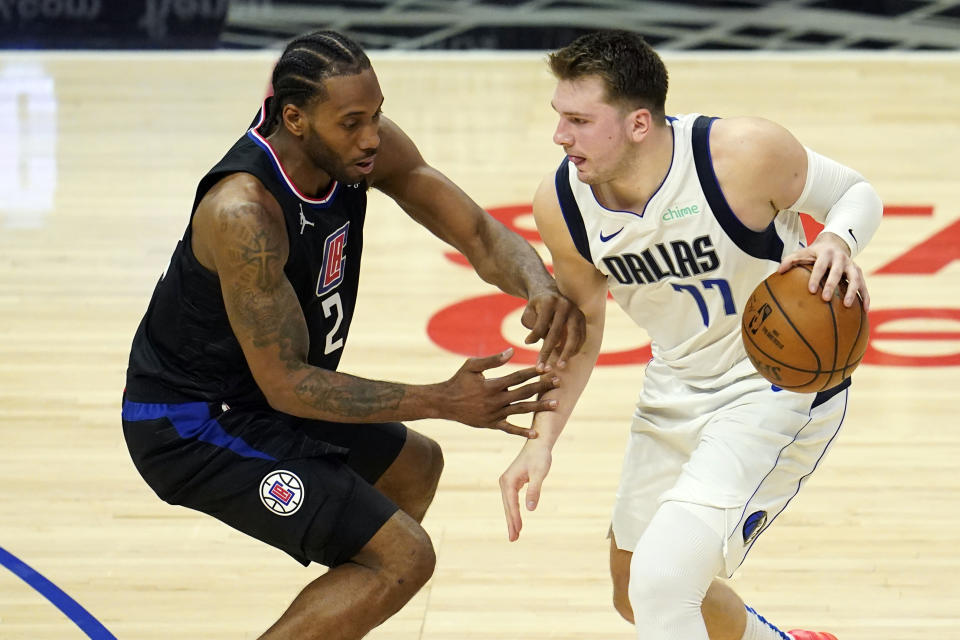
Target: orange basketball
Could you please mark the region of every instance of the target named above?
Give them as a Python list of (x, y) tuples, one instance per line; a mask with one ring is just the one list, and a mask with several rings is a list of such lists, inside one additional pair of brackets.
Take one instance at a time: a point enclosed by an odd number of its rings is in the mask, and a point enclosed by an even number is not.
[(829, 302), (822, 300), (822, 285), (814, 295), (807, 288), (811, 270), (810, 265), (798, 265), (783, 274), (774, 273), (758, 285), (748, 300), (742, 317), (741, 334), (748, 356), (761, 375), (778, 387), (804, 393), (823, 391), (834, 387), (850, 376), (861, 360), (866, 350), (869, 332), (868, 318), (859, 295), (853, 307), (845, 307), (842, 302), (847, 283), (844, 279)]

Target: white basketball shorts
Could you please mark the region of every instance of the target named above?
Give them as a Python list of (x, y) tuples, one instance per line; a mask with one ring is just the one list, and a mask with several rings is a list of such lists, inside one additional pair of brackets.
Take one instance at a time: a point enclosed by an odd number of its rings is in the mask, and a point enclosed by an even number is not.
[(849, 380), (834, 389), (816, 394), (802, 394), (776, 389), (758, 375), (749, 375), (718, 388), (702, 389), (689, 386), (675, 377), (664, 364), (652, 361), (647, 367), (630, 434), (612, 520), (612, 527), (618, 548), (631, 552), (661, 503), (672, 500), (718, 508), (727, 512), (724, 548), (726, 578), (732, 576), (759, 535), (777, 518), (817, 467), (837, 435), (846, 411)]

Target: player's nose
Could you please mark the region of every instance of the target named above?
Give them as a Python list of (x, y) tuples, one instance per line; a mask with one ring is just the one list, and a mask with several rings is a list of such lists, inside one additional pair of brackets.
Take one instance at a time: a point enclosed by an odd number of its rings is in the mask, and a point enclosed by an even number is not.
[(365, 127), (362, 135), (359, 140), (359, 145), (362, 150), (366, 152), (375, 151), (380, 145), (379, 127), (375, 125)]
[(564, 121), (561, 120), (558, 124), (553, 135), (553, 142), (558, 145), (563, 146), (570, 146), (572, 143), (572, 137), (567, 129), (564, 125)]

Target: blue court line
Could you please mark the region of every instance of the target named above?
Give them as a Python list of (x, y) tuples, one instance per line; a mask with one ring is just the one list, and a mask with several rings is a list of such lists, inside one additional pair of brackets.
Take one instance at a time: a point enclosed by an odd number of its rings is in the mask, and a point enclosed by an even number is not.
[(90, 638), (94, 640), (118, 640), (103, 625), (79, 604), (59, 588), (24, 562), (0, 546), (0, 565), (2, 565), (33, 588), (55, 606), (73, 622)]

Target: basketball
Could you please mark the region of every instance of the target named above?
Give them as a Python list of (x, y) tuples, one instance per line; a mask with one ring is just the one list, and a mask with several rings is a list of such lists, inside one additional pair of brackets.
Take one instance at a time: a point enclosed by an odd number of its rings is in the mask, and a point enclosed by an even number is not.
[(809, 293), (808, 284), (811, 271), (811, 265), (798, 265), (783, 274), (774, 273), (758, 285), (748, 300), (742, 317), (741, 334), (748, 357), (762, 376), (780, 388), (803, 393), (824, 391), (834, 387), (850, 376), (860, 362), (866, 350), (869, 332), (868, 318), (859, 296), (852, 307), (844, 307), (843, 302), (847, 283), (843, 279), (829, 302), (822, 299), (822, 283), (815, 294)]

